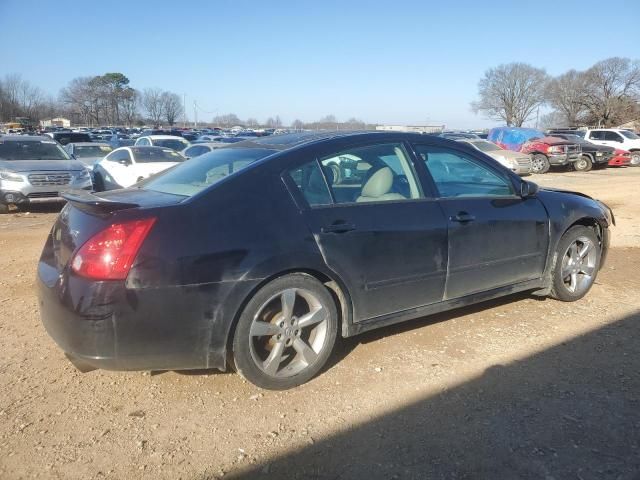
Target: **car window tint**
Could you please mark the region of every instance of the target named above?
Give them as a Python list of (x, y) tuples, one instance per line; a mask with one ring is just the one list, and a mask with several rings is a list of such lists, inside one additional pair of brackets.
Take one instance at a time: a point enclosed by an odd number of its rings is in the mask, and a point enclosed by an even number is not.
[(411, 164), (402, 144), (396, 143), (388, 143), (354, 148), (326, 157), (321, 160), (322, 167), (335, 199), (336, 203), (357, 203), (377, 201), (398, 201), (421, 198), (422, 194)]
[(508, 178), (496, 172), (479, 161), (471, 158), (460, 152), (439, 147), (416, 145), (416, 152), (423, 160), (437, 188), (440, 197), (497, 196), (510, 196), (514, 194), (512, 185)]
[(618, 133), (610, 131), (605, 131), (604, 134), (604, 140), (609, 141), (622, 142), (623, 140), (621, 136)]
[(128, 150), (117, 150), (108, 155), (105, 159), (105, 160), (113, 162), (118, 162), (124, 160), (132, 161), (129, 153)]
[(605, 132), (601, 131), (592, 131), (588, 134), (591, 139), (600, 140), (605, 140)]
[(224, 178), (237, 172), (251, 164), (276, 152), (275, 150), (258, 148), (221, 148), (191, 159), (174, 168), (162, 172), (143, 184), (145, 189), (186, 196), (192, 196), (213, 185)]
[(288, 171), (288, 173), (310, 206), (327, 205), (332, 203), (331, 195), (324, 176), (317, 161), (314, 160), (294, 169)]

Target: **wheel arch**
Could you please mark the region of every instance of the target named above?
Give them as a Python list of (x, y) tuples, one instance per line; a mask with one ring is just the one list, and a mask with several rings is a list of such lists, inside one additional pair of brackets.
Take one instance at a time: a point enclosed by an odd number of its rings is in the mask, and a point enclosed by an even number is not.
[(353, 308), (350, 294), (344, 282), (335, 274), (320, 270), (316, 268), (300, 267), (285, 269), (266, 277), (251, 289), (244, 297), (234, 315), (227, 332), (225, 341), (226, 355), (227, 362), (231, 362), (232, 347), (233, 339), (240, 317), (249, 302), (258, 291), (266, 285), (276, 279), (286, 275), (297, 273), (305, 274), (310, 276), (321, 282), (328, 290), (335, 302), (338, 313), (338, 324), (339, 332), (343, 337), (347, 337), (351, 335), (352, 329)]

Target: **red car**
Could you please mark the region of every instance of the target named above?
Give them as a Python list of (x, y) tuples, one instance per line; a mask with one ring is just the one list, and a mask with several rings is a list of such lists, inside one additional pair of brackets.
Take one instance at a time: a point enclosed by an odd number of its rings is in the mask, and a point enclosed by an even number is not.
[(631, 155), (629, 151), (619, 149), (615, 149), (614, 155), (608, 163), (608, 166), (629, 166), (631, 162)]

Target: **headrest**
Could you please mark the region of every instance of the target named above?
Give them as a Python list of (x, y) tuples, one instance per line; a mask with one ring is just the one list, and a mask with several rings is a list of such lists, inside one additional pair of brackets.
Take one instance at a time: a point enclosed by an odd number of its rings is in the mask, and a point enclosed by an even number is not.
[(369, 179), (363, 187), (361, 195), (367, 197), (379, 197), (389, 192), (393, 183), (393, 171), (388, 167), (383, 167), (374, 173)]

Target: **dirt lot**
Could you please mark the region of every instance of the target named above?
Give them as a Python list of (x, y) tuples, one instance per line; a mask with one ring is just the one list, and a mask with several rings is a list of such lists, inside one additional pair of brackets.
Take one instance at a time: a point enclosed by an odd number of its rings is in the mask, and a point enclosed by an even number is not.
[(290, 392), (261, 392), (235, 374), (207, 372), (149, 374), (96, 371), (82, 375), (71, 366), (45, 332), (39, 320), (33, 284), (36, 261), (55, 213), (37, 212), (0, 217), (0, 334), (3, 360), (0, 369), (0, 479), (31, 478), (126, 479), (301, 478), (328, 479), (373, 478), (457, 478), (640, 479), (640, 309), (640, 216), (637, 196), (640, 191), (640, 168), (578, 173), (554, 173), (532, 178), (541, 184), (584, 191), (612, 205), (617, 221), (610, 258), (588, 298), (570, 305), (521, 295), (381, 330), (341, 342), (327, 370), (312, 382)]

